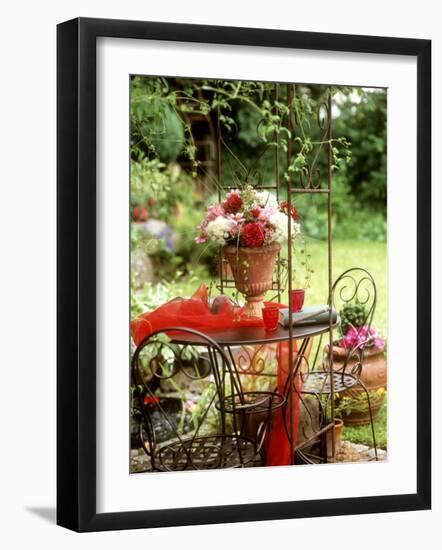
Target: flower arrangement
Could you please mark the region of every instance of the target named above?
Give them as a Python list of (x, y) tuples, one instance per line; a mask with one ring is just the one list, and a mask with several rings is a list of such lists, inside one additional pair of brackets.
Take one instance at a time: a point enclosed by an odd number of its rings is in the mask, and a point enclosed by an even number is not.
[[(197, 243), (204, 243), (211, 240), (222, 246), (233, 244), (239, 247), (250, 248), (255, 248), (283, 242), (288, 239), (288, 208), (287, 201), (279, 204), (275, 196), (264, 190), (260, 191), (249, 185), (242, 189), (233, 189), (228, 192), (224, 201), (210, 206), (207, 211), (202, 223), (198, 226), (199, 234), (195, 239)], [(293, 205), (290, 214), (292, 218), (291, 231), (293, 237), (300, 233), (300, 227), (297, 221), (297, 211)]]

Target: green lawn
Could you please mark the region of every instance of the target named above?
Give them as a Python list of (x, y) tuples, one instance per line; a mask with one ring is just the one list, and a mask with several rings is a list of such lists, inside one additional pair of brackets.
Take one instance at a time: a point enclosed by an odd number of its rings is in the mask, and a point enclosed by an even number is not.
[[(373, 447), (371, 427), (370, 423), (365, 425), (355, 426), (344, 426), (343, 439), (359, 444), (364, 444)], [(375, 423), (374, 421), (376, 442), (378, 448), (387, 449), (387, 405), (385, 404), (381, 409)]]
[[(377, 288), (377, 306), (373, 323), (383, 335), (387, 337), (387, 250), (386, 243), (351, 241), (334, 241), (333, 246), (333, 281), (348, 268), (356, 266), (365, 268), (373, 275)], [(314, 271), (311, 282), (311, 287), (306, 294), (306, 302), (312, 304), (323, 302), (327, 292), (327, 250), (326, 243), (320, 242), (315, 242), (306, 247), (311, 256), (311, 261)], [(354, 426), (354, 427), (345, 426), (343, 435), (344, 439), (357, 443), (365, 444), (372, 447), (371, 425)], [(375, 424), (375, 432), (378, 447), (387, 449), (387, 406), (385, 405), (381, 410)]]
[[(342, 272), (352, 267), (361, 267), (366, 269), (373, 275), (377, 288), (377, 306), (374, 319), (374, 324), (385, 336), (387, 327), (387, 250), (386, 243), (359, 241), (334, 241), (332, 261), (333, 273), (333, 280), (337, 279)], [(311, 253), (311, 264), (314, 271), (311, 278), (311, 288), (306, 291), (306, 304), (324, 303), (327, 297), (327, 242), (318, 241), (307, 244), (307, 253)]]

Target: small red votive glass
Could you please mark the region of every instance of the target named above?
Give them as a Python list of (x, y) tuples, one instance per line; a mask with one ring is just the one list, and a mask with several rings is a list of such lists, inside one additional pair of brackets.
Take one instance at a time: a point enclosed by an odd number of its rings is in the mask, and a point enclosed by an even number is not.
[(303, 289), (295, 289), (291, 291), (291, 295), (292, 311), (297, 312), (302, 311), (303, 306), (304, 304), (305, 294), (305, 290)]
[(262, 310), (262, 317), (264, 322), (265, 328), (270, 331), (276, 330), (278, 324), (279, 318), (279, 308), (276, 306), (265, 306)]

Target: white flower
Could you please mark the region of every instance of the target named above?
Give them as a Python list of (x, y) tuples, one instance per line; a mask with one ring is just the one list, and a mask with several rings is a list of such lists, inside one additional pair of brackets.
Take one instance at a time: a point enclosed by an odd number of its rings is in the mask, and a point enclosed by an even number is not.
[(214, 221), (209, 222), (206, 228), (206, 232), (210, 239), (216, 242), (222, 246), (226, 244), (226, 239), (230, 238), (230, 232), (235, 222), (232, 220), (223, 216), (218, 216)]
[[(269, 222), (273, 228), (273, 232), (272, 239), (273, 242), (281, 242), (287, 240), (288, 236), (288, 216), (282, 212), (278, 211), (270, 215)], [(300, 233), (300, 225), (292, 221), (291, 225), (291, 229), (292, 237)]]
[(278, 203), (276, 197), (268, 191), (265, 190), (260, 192), (259, 191), (255, 191), (255, 199), (258, 205), (262, 207), (278, 207)]
[(296, 235), (300, 234), (301, 230), (300, 229), (300, 224), (295, 222), (292, 222), (291, 229), (292, 235)]

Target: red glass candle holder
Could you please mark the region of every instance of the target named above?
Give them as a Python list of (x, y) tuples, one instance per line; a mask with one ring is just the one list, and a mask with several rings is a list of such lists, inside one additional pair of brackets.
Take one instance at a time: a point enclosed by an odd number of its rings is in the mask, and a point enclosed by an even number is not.
[(262, 310), (262, 317), (264, 322), (265, 328), (269, 331), (276, 330), (278, 324), (279, 318), (279, 308), (275, 306), (265, 306)]
[(297, 312), (302, 311), (303, 306), (304, 304), (305, 294), (305, 290), (303, 289), (293, 289), (291, 292), (291, 296), (292, 310), (293, 312)]

